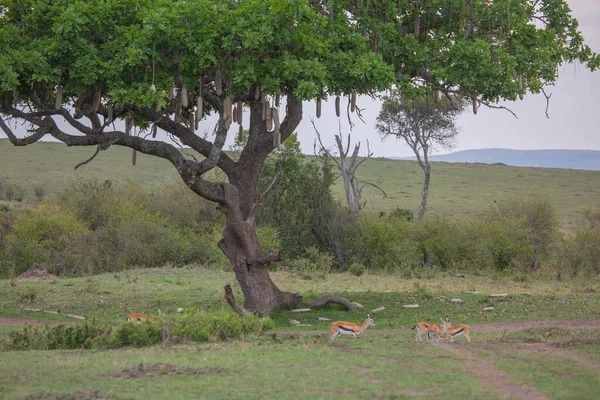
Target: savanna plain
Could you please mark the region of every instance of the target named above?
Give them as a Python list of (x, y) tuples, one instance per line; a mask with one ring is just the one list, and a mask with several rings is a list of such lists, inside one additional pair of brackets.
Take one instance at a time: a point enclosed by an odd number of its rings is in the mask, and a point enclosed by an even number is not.
[[(154, 346), (109, 348), (83, 346), (72, 350), (14, 350), (7, 347), (13, 333), (28, 327), (81, 325), (90, 321), (122, 327), (128, 312), (152, 313), (159, 322), (158, 309), (168, 317), (178, 314), (178, 309), (197, 309), (207, 313), (230, 311), (222, 288), (231, 282), (237, 299), (242, 299), (232, 272), (198, 263), (180, 267), (138, 268), (87, 276), (34, 279), (0, 279), (0, 339), (3, 345), (0, 366), (0, 399), (101, 398), (126, 399), (257, 398), (344, 398), (585, 399), (600, 398), (600, 282), (597, 277), (561, 279), (549, 274), (500, 274), (471, 270), (459, 277), (441, 269), (410, 277), (399, 271), (367, 271), (359, 276), (344, 272), (332, 272), (309, 279), (291, 270), (272, 271), (273, 281), (283, 290), (302, 292), (304, 300), (294, 308), (304, 308), (324, 294), (339, 295), (362, 305), (362, 310), (348, 311), (337, 303), (299, 313), (289, 309), (276, 310), (271, 316), (273, 328), (236, 339), (199, 341), (185, 340), (162, 341)], [(554, 206), (563, 231), (568, 232), (577, 216), (600, 207), (600, 176), (598, 172), (474, 165), (434, 164), (430, 195), (431, 214), (462, 216), (474, 215), (494, 201), (508, 200), (512, 196), (544, 195)], [(48, 149), (59, 149), (57, 144), (39, 144), (19, 153), (0, 141), (0, 177), (28, 188), (47, 181), (49, 195), (86, 174), (104, 179), (128, 179), (148, 185), (176, 179), (169, 166), (142, 156), (134, 169), (129, 163), (129, 152), (110, 151), (85, 168), (72, 173), (72, 167), (90, 156), (83, 148), (60, 153), (61, 157), (48, 157)], [(367, 208), (374, 212), (418, 207), (422, 177), (416, 164), (404, 161), (369, 160), (362, 174), (388, 192), (384, 199), (375, 191), (367, 195)], [(454, 342), (415, 342), (414, 325), (420, 321), (440, 322), (440, 318), (471, 325), (471, 343), (458, 336)], [(361, 323), (368, 313), (376, 323), (355, 339), (345, 336), (329, 340), (329, 323), (338, 319)], [(85, 316), (85, 322), (65, 315)], [(29, 193), (24, 203), (36, 199)]]

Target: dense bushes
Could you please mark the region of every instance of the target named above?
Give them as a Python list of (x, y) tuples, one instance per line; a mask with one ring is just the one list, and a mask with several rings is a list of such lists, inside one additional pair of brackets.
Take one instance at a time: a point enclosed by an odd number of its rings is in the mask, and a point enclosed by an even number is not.
[(171, 318), (162, 317), (153, 322), (131, 323), (122, 323), (116, 327), (99, 323), (94, 320), (73, 326), (62, 326), (26, 327), (19, 331), (12, 331), (5, 346), (9, 350), (47, 350), (64, 349), (117, 348), (129, 346), (136, 347), (148, 346), (160, 343), (169, 344), (185, 339), (199, 342), (216, 341), (240, 338), (246, 335), (252, 334), (256, 335), (273, 328), (274, 324), (272, 320), (252, 315), (241, 317), (232, 312), (222, 312), (211, 314), (196, 310), (190, 310), (183, 314), (178, 314)]
[(557, 277), (561, 279), (579, 276), (597, 278), (600, 274), (600, 212), (594, 212), (588, 211), (579, 222), (575, 231), (561, 240), (555, 251), (554, 267)]
[(169, 187), (158, 188), (151, 194), (134, 185), (116, 188), (108, 181), (89, 180), (74, 183), (55, 199), (41, 202), (35, 206), (14, 211), (0, 211), (0, 276), (18, 275), (34, 264), (39, 264), (60, 275), (75, 275), (117, 271), (133, 267), (155, 267), (170, 264), (176, 266), (197, 262), (208, 265), (228, 266), (228, 262), (217, 245), (223, 230), (223, 220), (209, 210), (215, 207), (192, 193), (187, 188)]
[[(275, 154), (269, 161), (261, 185), (269, 185), (280, 165), (288, 168), (264, 197), (262, 209), (257, 218), (257, 234), (264, 252), (283, 250), (284, 262), (271, 268), (286, 268), (306, 279), (322, 278), (331, 271), (347, 270), (358, 276), (366, 271), (395, 271), (407, 276), (421, 276), (424, 271), (430, 274), (438, 270), (507, 273), (527, 273), (538, 270), (555, 273), (558, 277), (597, 276), (600, 272), (600, 213), (588, 212), (570, 235), (560, 233), (553, 209), (544, 198), (515, 199), (495, 204), (480, 215), (468, 219), (454, 220), (440, 216), (428, 216), (422, 221), (415, 221), (410, 212), (398, 209), (389, 213), (351, 213), (333, 201), (326, 187), (331, 181), (330, 170), (303, 161), (297, 147), (291, 146)], [(132, 184), (117, 188), (108, 181), (89, 180), (75, 183), (53, 200), (42, 201), (35, 205), (14, 210), (7, 206), (0, 210), (0, 277), (19, 275), (34, 264), (39, 264), (60, 275), (92, 274), (138, 267), (178, 266), (193, 263), (229, 269), (231, 265), (217, 245), (222, 235), (225, 220), (212, 204), (198, 197), (183, 185), (164, 185), (147, 192)]]

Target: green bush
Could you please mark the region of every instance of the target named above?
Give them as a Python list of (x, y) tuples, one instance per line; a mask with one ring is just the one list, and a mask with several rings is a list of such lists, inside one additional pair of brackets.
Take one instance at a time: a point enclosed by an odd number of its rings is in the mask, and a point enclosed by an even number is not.
[(411, 238), (414, 225), (404, 219), (361, 213), (357, 220), (355, 228), (349, 235), (348, 242), (348, 247), (353, 261), (362, 264), (371, 269), (395, 269), (411, 263), (419, 258), (417, 243)]
[(56, 326), (32, 327), (27, 326), (21, 330), (16, 330), (10, 332), (7, 346), (9, 350), (45, 350), (68, 349), (87, 349), (106, 346), (112, 334), (112, 328), (107, 325), (100, 324), (94, 320), (73, 326), (60, 325)]
[(439, 265), (443, 271), (453, 268), (460, 268), (464, 261), (462, 257), (463, 252), (462, 245), (460, 241), (460, 226), (446, 218), (437, 216), (427, 217), (423, 220), (415, 223), (413, 237), (421, 251), (422, 257), (421, 262), (423, 266), (428, 267), (435, 265)]
[(304, 279), (308, 279), (325, 278), (330, 271), (333, 264), (333, 257), (326, 253), (321, 252), (316, 246), (310, 246), (306, 251), (307, 257), (290, 260), (287, 264), (288, 269)]
[(17, 184), (8, 184), (6, 187), (5, 194), (4, 192), (5, 198), (9, 201), (13, 201), (22, 202), (25, 197), (26, 192), (24, 188)]
[(277, 253), (281, 248), (281, 243), (279, 237), (279, 233), (277, 228), (267, 226), (257, 227), (256, 231), (261, 248), (263, 252), (271, 252)]
[(250, 334), (259, 334), (274, 327), (274, 322), (267, 318), (263, 318), (253, 315), (247, 315), (243, 317), (230, 311), (224, 311), (210, 314), (197, 310), (189, 310), (174, 319), (171, 331), (172, 335), (177, 336), (196, 341), (200, 341), (223, 340), (237, 338)]
[(577, 226), (573, 234), (564, 238), (556, 248), (554, 262), (555, 273), (560, 279), (579, 276), (596, 278), (600, 273), (600, 212), (596, 212), (586, 211), (582, 220), (578, 221)]
[[(84, 258), (87, 250), (76, 245), (84, 241), (90, 234), (86, 225), (78, 219), (72, 211), (61, 209), (52, 203), (40, 203), (37, 207), (24, 209), (15, 217), (12, 229), (6, 238), (5, 255), (7, 264), (15, 265), (15, 274), (21, 274), (34, 264), (41, 264), (47, 266), (50, 271), (58, 274), (67, 275), (76, 270)], [(6, 276), (6, 271), (2, 270), (2, 275)]]
[(109, 342), (110, 347), (116, 348), (132, 346), (133, 347), (142, 347), (154, 345), (161, 342), (163, 338), (164, 325), (158, 322), (143, 321), (139, 324), (128, 322), (121, 323), (114, 331)]
[(280, 243), (286, 257), (295, 258), (305, 257), (305, 249), (316, 245), (322, 252), (327, 250), (327, 242), (324, 236), (324, 230), (330, 220), (334, 202), (330, 190), (334, 177), (330, 167), (307, 161), (301, 150), (297, 138), (294, 134), (286, 140), (281, 147), (270, 155), (264, 165), (257, 188), (258, 193), (266, 192), (261, 199), (261, 206), (258, 210), (256, 218), (257, 226), (269, 226), (278, 229)]
[(543, 261), (549, 258), (553, 245), (560, 235), (558, 229), (559, 223), (554, 210), (549, 202), (546, 198), (539, 196), (536, 196), (525, 199), (518, 198), (498, 203), (487, 211), (487, 218), (491, 220), (506, 219), (511, 221), (525, 231), (526, 239), (530, 252), (529, 256), (524, 256), (520, 266), (523, 271), (530, 270), (538, 270)]
[(98, 323), (94, 320), (73, 326), (58, 325), (60, 326), (28, 327), (18, 331), (11, 331), (9, 338), (4, 346), (6, 350), (40, 350), (73, 349), (136, 347), (151, 346), (171, 339), (175, 337), (201, 342), (208, 341), (216, 341), (240, 338), (250, 334), (258, 335), (267, 330), (274, 328), (274, 322), (268, 318), (261, 318), (255, 315), (249, 315), (242, 317), (232, 312), (226, 311), (210, 314), (197, 310), (189, 310), (170, 319), (159, 319), (155, 321), (144, 321), (139, 324), (129, 322), (121, 324), (115, 327)]
[(348, 272), (352, 274), (352, 275), (359, 276), (363, 275), (366, 270), (366, 268), (363, 264), (357, 263), (352, 263), (348, 269)]

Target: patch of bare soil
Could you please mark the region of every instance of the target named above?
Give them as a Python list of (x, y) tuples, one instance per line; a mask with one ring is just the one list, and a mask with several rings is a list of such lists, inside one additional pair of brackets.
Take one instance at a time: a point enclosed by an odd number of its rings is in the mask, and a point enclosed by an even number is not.
[(107, 376), (114, 378), (151, 378), (167, 376), (181, 375), (190, 376), (213, 375), (222, 373), (222, 369), (218, 368), (184, 368), (169, 364), (163, 363), (146, 364), (140, 363), (139, 365), (111, 373)]
[(56, 279), (57, 276), (49, 272), (48, 269), (37, 265), (33, 265), (25, 272), (18, 277), (18, 279), (25, 280), (47, 280)]

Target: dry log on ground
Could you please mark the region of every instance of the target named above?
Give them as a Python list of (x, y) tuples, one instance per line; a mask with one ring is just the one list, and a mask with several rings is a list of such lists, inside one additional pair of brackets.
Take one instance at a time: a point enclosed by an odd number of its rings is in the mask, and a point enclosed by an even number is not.
[(325, 295), (316, 300), (308, 306), (314, 308), (324, 307), (323, 306), (329, 303), (334, 303), (339, 304), (345, 306), (349, 310), (358, 310), (362, 308), (358, 305), (342, 297), (330, 295)]

